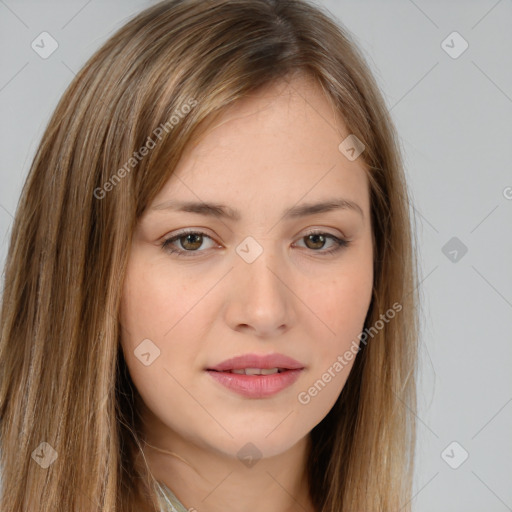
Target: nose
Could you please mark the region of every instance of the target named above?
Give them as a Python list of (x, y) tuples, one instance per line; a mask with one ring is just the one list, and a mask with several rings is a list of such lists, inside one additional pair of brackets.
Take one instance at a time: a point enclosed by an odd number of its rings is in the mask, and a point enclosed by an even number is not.
[(241, 257), (235, 260), (235, 267), (230, 274), (230, 291), (225, 311), (226, 321), (233, 330), (244, 331), (253, 336), (264, 338), (270, 338), (281, 335), (290, 329), (296, 318), (295, 309), (295, 299), (290, 280), (290, 273), (286, 269), (286, 262), (278, 260), (268, 249), (264, 249), (262, 253), (250, 264)]

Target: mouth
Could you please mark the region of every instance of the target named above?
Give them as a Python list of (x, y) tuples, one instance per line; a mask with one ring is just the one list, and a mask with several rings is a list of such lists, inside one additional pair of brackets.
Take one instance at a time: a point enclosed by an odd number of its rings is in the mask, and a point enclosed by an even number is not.
[[(285, 368), (242, 368), (238, 369), (235, 369), (219, 371), (222, 373), (230, 373), (242, 375), (249, 375), (253, 376), (262, 375), (272, 375), (278, 373), (282, 373), (287, 371), (291, 371), (291, 369)], [(218, 370), (209, 369), (206, 371), (215, 371), (217, 372)]]
[(258, 399), (270, 397), (293, 385), (305, 369), (304, 365), (292, 358), (279, 354), (262, 355), (248, 354), (227, 360), (211, 368), (205, 368), (206, 372), (212, 377), (214, 381), (230, 391), (247, 398)]
[(291, 357), (274, 353), (261, 355), (257, 354), (247, 354), (228, 359), (214, 366), (209, 367), (204, 369), (209, 371), (228, 372), (250, 375), (270, 375), (276, 373), (280, 373), (291, 370), (304, 369), (304, 365)]
[(220, 384), (224, 389), (246, 398), (257, 399), (269, 398), (292, 386), (300, 376), (304, 369), (285, 369), (275, 368), (267, 369), (247, 368), (245, 369), (239, 369), (222, 371), (208, 370), (206, 372), (216, 384)]

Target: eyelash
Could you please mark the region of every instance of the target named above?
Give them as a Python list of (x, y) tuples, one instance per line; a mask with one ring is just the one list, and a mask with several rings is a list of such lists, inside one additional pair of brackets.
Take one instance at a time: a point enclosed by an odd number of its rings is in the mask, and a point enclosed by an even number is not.
[[(185, 230), (164, 240), (161, 244), (162, 249), (169, 254), (174, 254), (179, 257), (195, 257), (193, 253), (198, 253), (207, 252), (198, 250), (192, 251), (187, 251), (171, 247), (172, 242), (179, 240), (181, 238), (191, 234), (194, 235), (200, 235), (212, 239), (212, 238), (205, 233), (200, 231), (190, 230)], [(305, 238), (312, 235), (322, 235), (333, 240), (335, 244), (333, 248), (324, 251), (311, 249), (311, 251), (326, 255), (331, 255), (351, 245), (349, 240), (341, 239), (331, 234), (316, 230), (313, 231), (306, 233), (301, 239)]]

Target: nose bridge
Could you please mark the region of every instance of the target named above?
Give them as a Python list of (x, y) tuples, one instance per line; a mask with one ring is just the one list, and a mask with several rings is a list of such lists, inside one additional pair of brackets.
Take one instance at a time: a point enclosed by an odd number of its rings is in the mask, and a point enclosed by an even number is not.
[(286, 262), (280, 258), (280, 252), (272, 246), (271, 238), (267, 238), (267, 243), (259, 242), (252, 237), (248, 237), (236, 247), (237, 257), (241, 259), (235, 266), (233, 278), (236, 282), (234, 287), (235, 293), (231, 306), (236, 311), (236, 315), (231, 320), (239, 324), (244, 324), (268, 333), (290, 322), (291, 294), (286, 284)]
[(267, 237), (266, 241), (258, 241), (254, 238), (249, 236), (237, 246), (236, 251), (239, 257), (242, 261), (239, 262), (239, 273), (246, 277), (245, 281), (248, 288), (245, 292), (253, 294), (252, 292), (276, 295), (281, 293), (282, 282), (275, 276), (284, 270), (284, 262), (279, 261), (279, 251), (272, 246), (273, 242), (271, 237)]

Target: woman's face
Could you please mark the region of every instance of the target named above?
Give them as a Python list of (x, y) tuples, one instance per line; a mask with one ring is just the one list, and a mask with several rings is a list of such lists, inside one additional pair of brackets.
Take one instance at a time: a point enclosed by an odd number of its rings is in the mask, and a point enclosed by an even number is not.
[[(282, 453), (302, 439), (327, 415), (343, 388), (354, 361), (344, 353), (354, 354), (370, 303), (373, 281), (373, 263), (368, 182), (362, 158), (348, 159), (338, 146), (350, 134), (317, 87), (302, 78), (281, 83), (235, 104), (196, 145), (187, 149), (175, 172), (146, 211), (134, 235), (124, 288), (121, 310), (122, 347), (130, 373), (147, 409), (144, 413), (148, 439), (168, 440), (168, 449), (184, 443), (235, 457), (254, 449), (262, 458)], [(348, 200), (354, 207), (316, 208), (312, 206)], [(268, 375), (241, 374), (243, 368), (263, 368)], [(336, 239), (350, 241), (347, 246), (338, 246)], [(232, 363), (228, 360), (242, 356), (250, 358)], [(279, 359), (258, 360), (269, 355)], [(272, 368), (287, 369), (276, 374)], [(164, 249), (163, 242), (174, 237)]]

